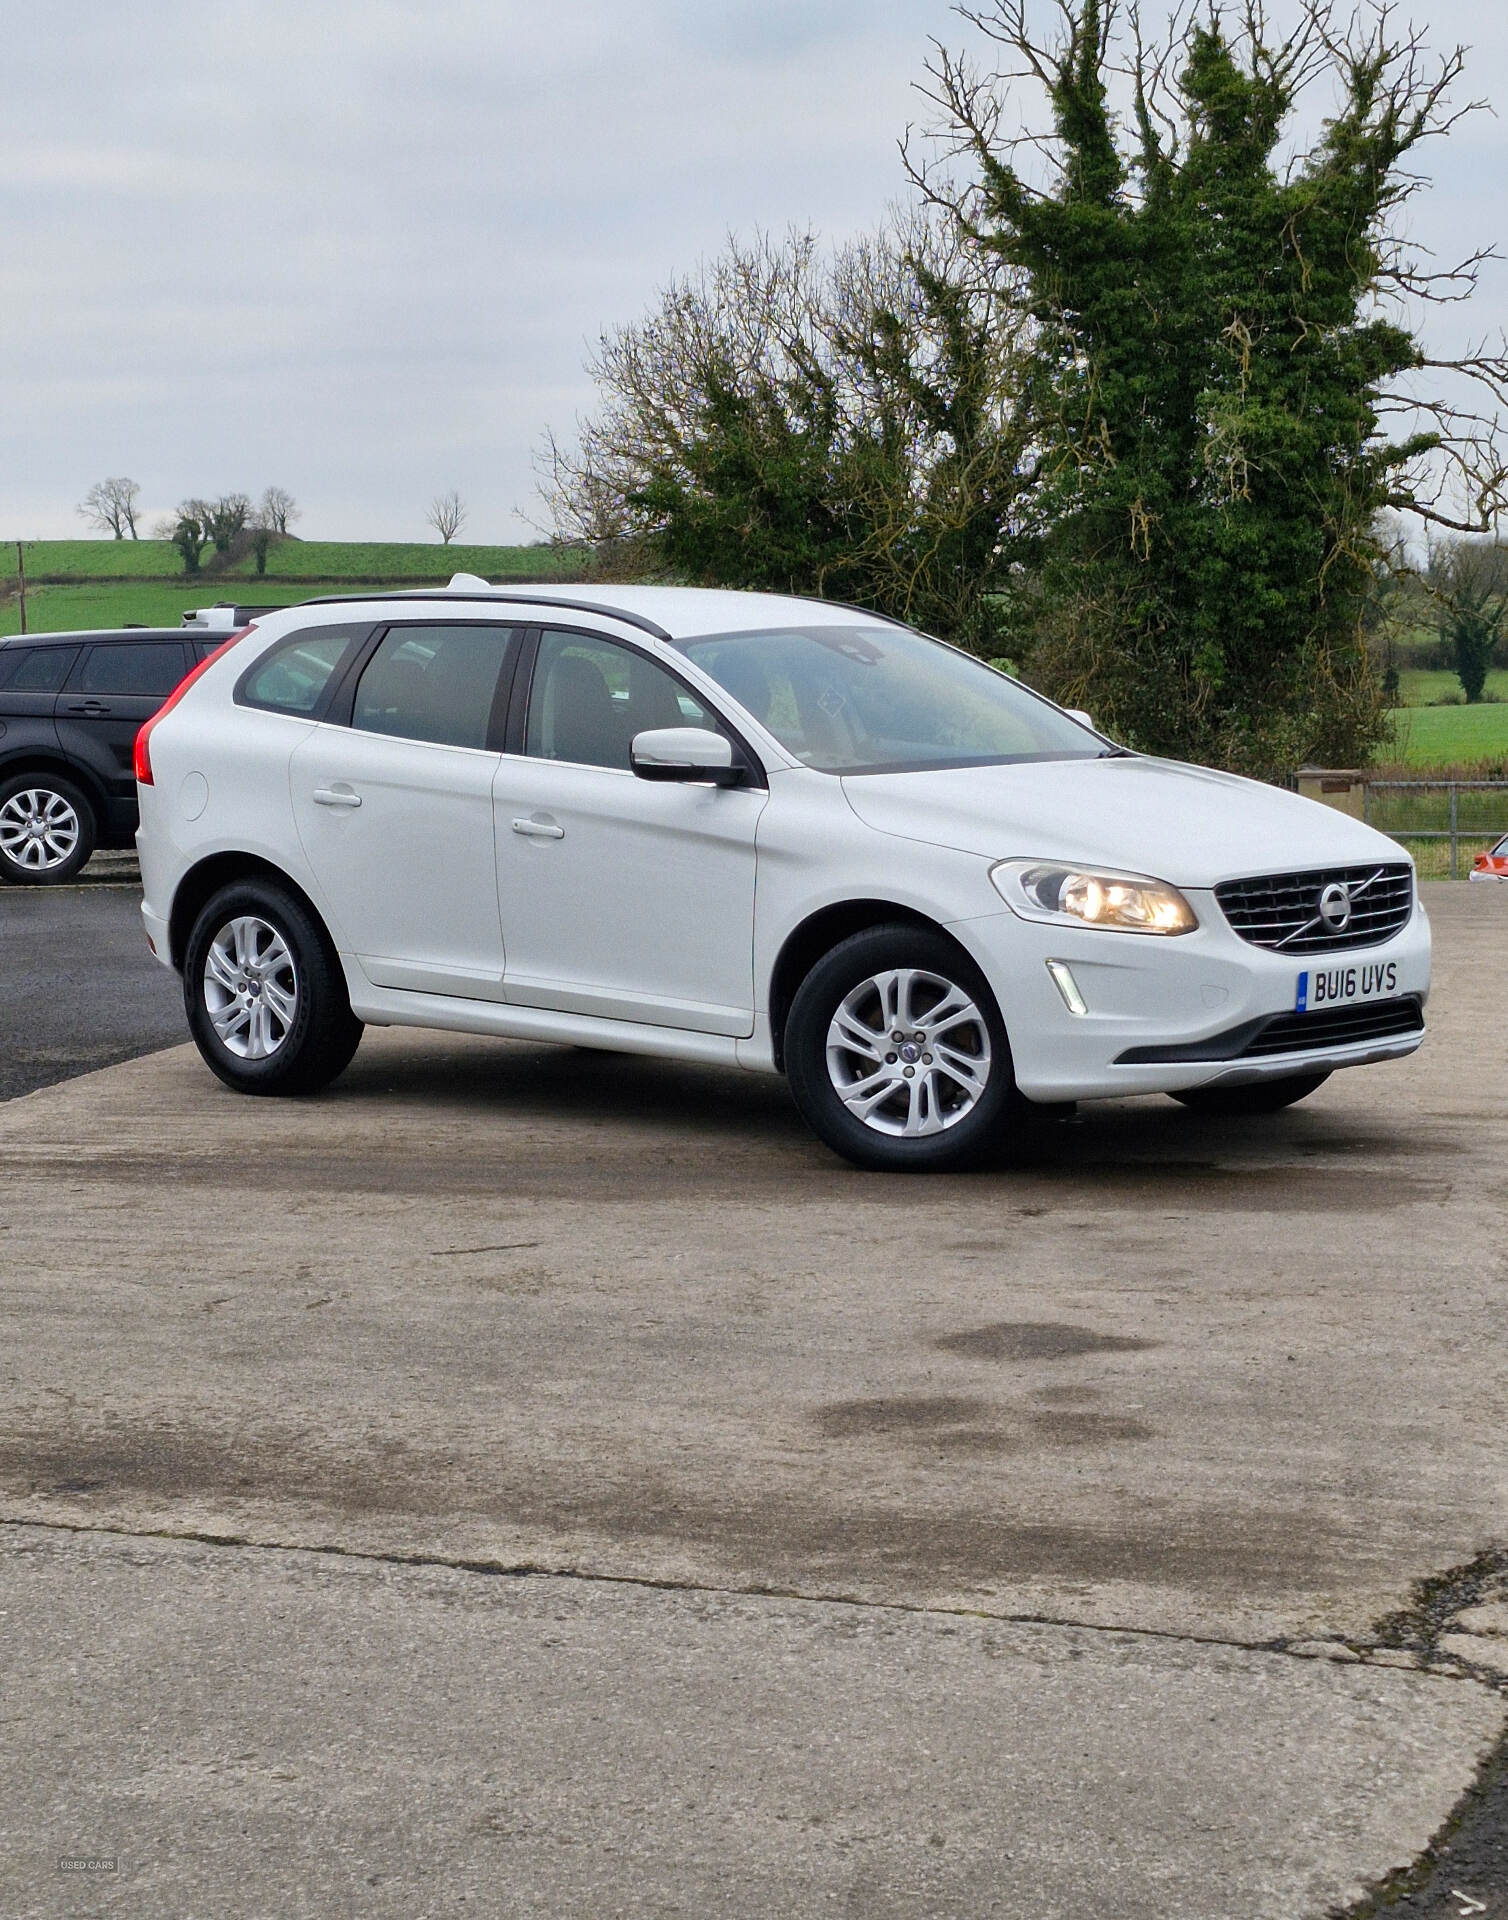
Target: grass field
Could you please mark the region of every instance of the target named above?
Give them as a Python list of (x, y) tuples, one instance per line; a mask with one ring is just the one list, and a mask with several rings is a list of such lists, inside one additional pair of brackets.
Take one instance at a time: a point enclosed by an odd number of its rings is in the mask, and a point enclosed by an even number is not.
[(1494, 704), (1452, 707), (1411, 706), (1395, 710), (1393, 755), (1404, 766), (1419, 769), (1476, 766), (1489, 762), (1508, 763), (1508, 700)]
[[(582, 556), (570, 549), (545, 546), (495, 547), (409, 543), (340, 543), (291, 541), (275, 546), (268, 554), (267, 578), (291, 580), (413, 582), (447, 581), (455, 572), (469, 572), (493, 582), (506, 577), (552, 578), (581, 569)], [(255, 576), (255, 560), (250, 554), (229, 571), (236, 577)]]
[[(308, 542), (292, 539), (278, 543), (268, 552), (268, 580), (380, 583), (445, 581), (457, 571), (472, 572), (488, 579), (525, 576), (552, 577), (580, 568), (580, 556), (569, 549), (540, 546), (468, 546), (427, 543)], [(180, 553), (167, 540), (120, 540), (26, 541), (23, 548), (29, 585), (56, 581), (177, 580), (193, 592), (203, 591), (197, 584), (255, 576), (255, 558), (249, 553), (228, 569), (217, 566), (211, 549), (199, 577), (184, 575)], [(14, 588), (16, 579), (15, 545), (0, 545), (0, 593)]]
[[(266, 590), (252, 591), (250, 583), (221, 576), (211, 580), (201, 576), (198, 580), (64, 586), (28, 587), (28, 629), (33, 632), (55, 632), (128, 625), (179, 627), (183, 611), (239, 595), (253, 604), (291, 602), (320, 594), (351, 591), (350, 582), (304, 582), (290, 592), (279, 592), (274, 584), (257, 583)], [(0, 636), (14, 635), (20, 631), (19, 605), (14, 596), (0, 602)]]
[[(1400, 690), (1404, 707), (1464, 704), (1460, 680), (1455, 672), (1447, 670), (1411, 670), (1400, 673)], [(1508, 670), (1495, 669), (1488, 672), (1485, 690), (1488, 701), (1508, 701)]]
[[(65, 631), (132, 624), (177, 627), (185, 610), (225, 599), (279, 605), (330, 594), (445, 583), (455, 572), (471, 572), (494, 582), (578, 578), (581, 558), (567, 549), (527, 547), (470, 547), (411, 544), (288, 542), (270, 556), (267, 576), (256, 576), (252, 560), (231, 570), (207, 570), (184, 576), (177, 551), (165, 542), (76, 541), (28, 544), (28, 626), (31, 631)], [(20, 613), (13, 574), (4, 572), (5, 550), (0, 547), (0, 637), (20, 632)], [(136, 576), (117, 579), (87, 569), (111, 567), (135, 548), (144, 559)], [(166, 570), (145, 564), (166, 554), (173, 564)], [(301, 571), (276, 572), (274, 557), (290, 568), (296, 560)], [(45, 583), (49, 572), (64, 584)]]
[[(28, 583), (54, 577), (80, 580), (167, 577), (182, 573), (182, 560), (176, 549), (167, 541), (82, 539), (78, 540), (24, 542), (23, 547)], [(0, 545), (0, 588), (11, 588), (15, 584), (17, 569), (16, 544), (10, 541)]]

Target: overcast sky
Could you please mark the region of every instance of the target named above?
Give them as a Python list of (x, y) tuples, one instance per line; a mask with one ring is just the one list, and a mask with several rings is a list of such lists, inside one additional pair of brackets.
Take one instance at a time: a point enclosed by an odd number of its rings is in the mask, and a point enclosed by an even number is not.
[[(503, 542), (531, 537), (518, 513), (537, 515), (530, 456), (547, 425), (564, 432), (592, 400), (581, 362), (599, 330), (641, 315), (663, 282), (719, 248), (727, 232), (811, 224), (835, 240), (872, 226), (903, 187), (895, 142), (928, 108), (915, 92), (931, 38), (979, 45), (943, 0), (434, 0), (264, 0), (256, 6), (142, 0), (128, 9), (85, 0), (58, 11), (13, 0), (6, 7), (0, 196), (0, 537), (66, 537), (84, 530), (73, 508), (93, 480), (123, 472), (139, 480), (152, 513), (186, 495), (285, 485), (302, 503), (304, 537), (422, 539), (429, 499), (455, 485), (471, 508), (463, 539)], [(1424, 153), (1436, 186), (1412, 211), (1411, 225), (1442, 257), (1508, 238), (1508, 122), (1482, 115)], [(1499, 0), (1428, 0), (1430, 43), (1474, 47), (1462, 93), (1508, 103), (1508, 13)], [(1430, 319), (1430, 339), (1442, 349), (1508, 324), (1508, 268), (1490, 267), (1474, 305)]]

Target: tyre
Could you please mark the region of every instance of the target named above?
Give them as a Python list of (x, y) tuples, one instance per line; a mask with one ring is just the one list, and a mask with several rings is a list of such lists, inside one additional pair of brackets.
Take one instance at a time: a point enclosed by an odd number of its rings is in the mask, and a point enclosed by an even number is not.
[(1328, 1070), (1288, 1076), (1223, 1088), (1217, 1086), (1191, 1089), (1170, 1096), (1194, 1112), (1213, 1117), (1236, 1117), (1261, 1115), (1278, 1111), (1307, 1097), (1330, 1077)]
[(354, 1054), (364, 1028), (352, 1013), (340, 965), (327, 935), (302, 902), (276, 883), (249, 880), (227, 886), (212, 897), (198, 915), (188, 939), (183, 976), (186, 1008), (193, 1037), (207, 1065), (230, 1087), (247, 1094), (290, 1095), (313, 1092), (339, 1076)]
[(72, 783), (47, 773), (13, 776), (0, 785), (0, 878), (12, 883), (35, 885), (61, 884), (73, 878), (93, 853), (98, 833), (95, 812), (86, 796)]
[(903, 924), (863, 931), (842, 942), (814, 966), (794, 997), (785, 1034), (785, 1064), (792, 1093), (805, 1120), (823, 1141), (858, 1167), (886, 1171), (950, 1171), (976, 1164), (998, 1144), (1003, 1121), (1020, 1107), (1004, 1025), (988, 983), (962, 950), (940, 933)]

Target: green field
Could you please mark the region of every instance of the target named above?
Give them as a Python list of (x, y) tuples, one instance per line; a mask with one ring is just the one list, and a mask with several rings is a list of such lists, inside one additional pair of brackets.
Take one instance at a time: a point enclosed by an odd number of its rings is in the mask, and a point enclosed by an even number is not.
[[(383, 543), (282, 542), (271, 551), (267, 575), (257, 576), (252, 556), (227, 569), (208, 561), (197, 575), (184, 575), (178, 552), (168, 542), (84, 540), (26, 543), (28, 628), (32, 631), (64, 631), (132, 624), (177, 627), (185, 610), (223, 600), (287, 605), (322, 595), (446, 583), (455, 572), (470, 572), (492, 581), (559, 580), (581, 576), (582, 557), (570, 549)], [(13, 548), (0, 548), (0, 637), (20, 631)]]
[[(1400, 688), (1403, 706), (1410, 707), (1465, 704), (1460, 679), (1454, 671), (1441, 670), (1410, 670), (1400, 673)], [(1495, 669), (1488, 672), (1485, 691), (1487, 701), (1508, 701), (1508, 671)]]
[[(178, 627), (184, 611), (239, 596), (252, 604), (289, 604), (325, 593), (351, 592), (352, 582), (309, 581), (285, 590), (270, 582), (250, 583), (230, 577), (200, 578), (174, 582), (27, 587), (28, 631), (56, 632), (129, 625)], [(0, 602), (0, 636), (14, 635), (20, 631), (19, 605), (14, 595)]]
[[(545, 546), (443, 546), (437, 543), (308, 542), (290, 539), (276, 543), (269, 552), (266, 578), (300, 582), (423, 583), (448, 580), (454, 572), (473, 572), (484, 578), (553, 577), (580, 569), (582, 556), (570, 549)], [(255, 558), (250, 552), (226, 568), (208, 551), (199, 576), (184, 575), (181, 557), (169, 541), (92, 540), (25, 542), (23, 547), (28, 583), (173, 579), (198, 593), (200, 583), (255, 576)], [(0, 545), (0, 594), (14, 589), (16, 581), (15, 544)]]
[[(82, 539), (63, 541), (26, 541), (23, 546), (28, 583), (49, 578), (88, 580), (123, 578), (169, 577), (182, 572), (182, 559), (176, 549), (167, 541)], [(0, 543), (0, 590), (9, 590), (15, 586), (17, 567), (16, 542)]]
[[(274, 546), (268, 554), (267, 579), (412, 583), (444, 582), (457, 572), (470, 572), (493, 582), (505, 577), (554, 578), (581, 571), (582, 555), (570, 549), (546, 546), (494, 547), (408, 543), (342, 543), (289, 541)], [(228, 571), (235, 577), (255, 576), (255, 558), (249, 554)]]
[(1385, 747), (1383, 756), (1411, 768), (1428, 769), (1475, 767), (1485, 763), (1508, 764), (1508, 699), (1494, 704), (1483, 703), (1473, 706), (1410, 706), (1393, 711), (1394, 733), (1391, 751)]

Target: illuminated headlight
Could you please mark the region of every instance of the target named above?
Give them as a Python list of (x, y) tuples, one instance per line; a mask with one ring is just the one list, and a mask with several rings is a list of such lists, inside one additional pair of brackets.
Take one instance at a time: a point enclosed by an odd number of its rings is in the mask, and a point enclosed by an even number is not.
[(992, 882), (1010, 907), (1023, 918), (1056, 924), (1072, 924), (1154, 935), (1180, 935), (1197, 929), (1198, 919), (1186, 898), (1170, 884), (1150, 877), (1076, 868), (1042, 861), (1013, 860), (1000, 863), (990, 870)]

